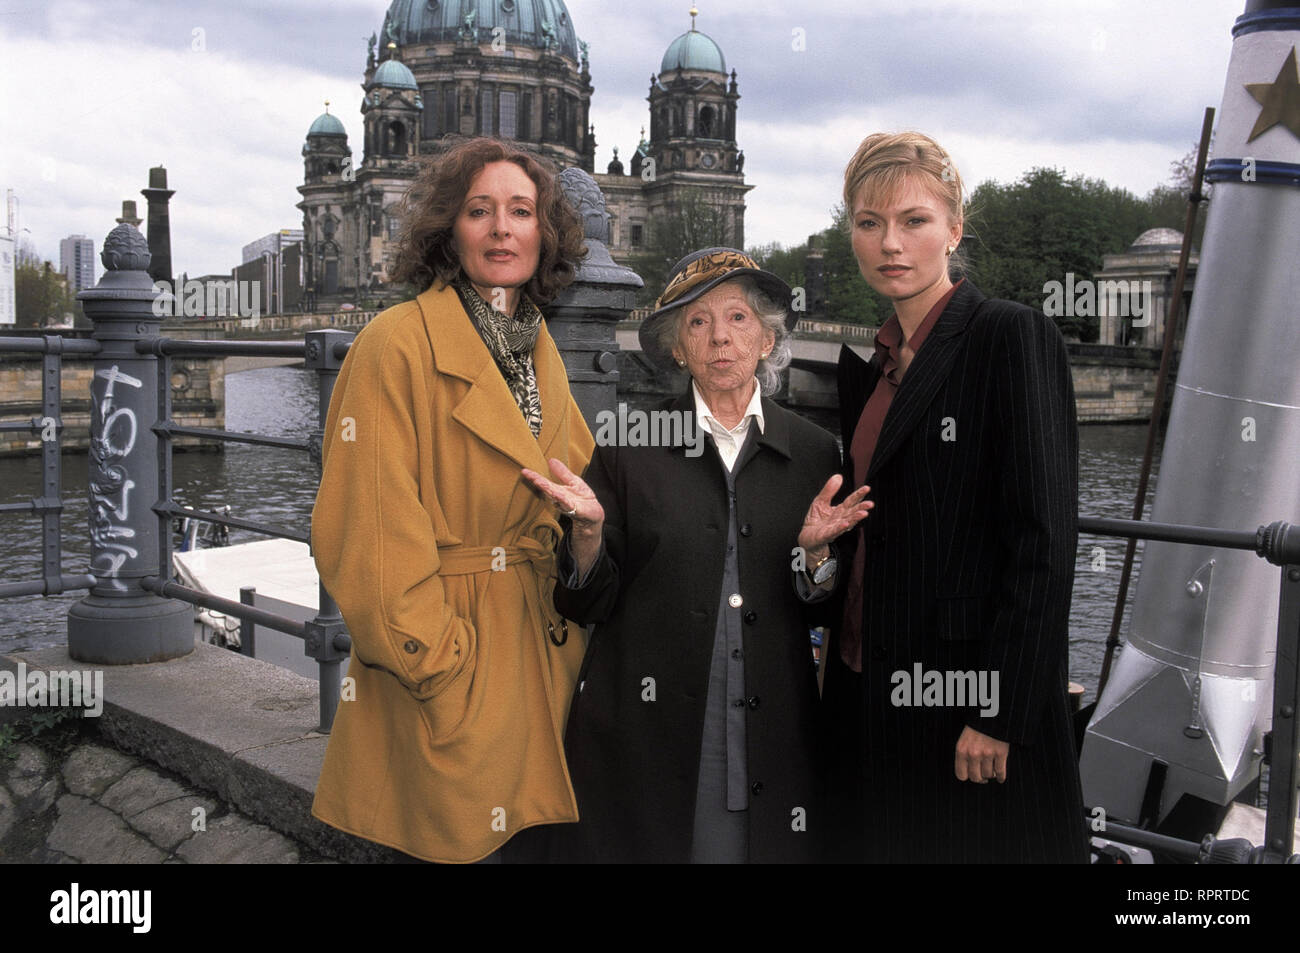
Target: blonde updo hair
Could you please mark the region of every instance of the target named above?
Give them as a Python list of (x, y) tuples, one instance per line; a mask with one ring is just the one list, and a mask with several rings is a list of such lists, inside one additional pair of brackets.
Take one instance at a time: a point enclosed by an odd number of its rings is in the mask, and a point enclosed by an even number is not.
[(911, 176), (932, 191), (947, 207), (951, 224), (963, 223), (963, 184), (957, 169), (943, 149), (929, 136), (913, 131), (898, 133), (876, 133), (863, 140), (845, 170), (844, 191), (844, 204), (851, 228), (855, 200), (861, 197), (874, 204), (876, 200), (896, 194)]

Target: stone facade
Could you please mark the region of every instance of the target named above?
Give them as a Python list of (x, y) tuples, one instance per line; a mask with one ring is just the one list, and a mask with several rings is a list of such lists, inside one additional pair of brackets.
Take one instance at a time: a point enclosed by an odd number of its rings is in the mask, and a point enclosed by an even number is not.
[[(392, 0), (379, 36), (372, 36), (362, 85), (363, 151), (357, 162), (342, 123), (328, 109), (311, 124), (303, 150), (304, 176), (298, 208), (303, 212), (305, 302), (327, 304), (332, 296), (353, 298), (382, 296), (400, 225), (399, 205), (423, 158), (435, 155), (463, 137), (489, 135), (513, 140), (545, 157), (559, 169), (574, 167), (592, 173), (596, 141), (589, 111), (593, 89), (585, 43), (580, 42), (563, 0), (502, 0), (498, 3), (426, 4), (417, 0)], [(635, 147), (628, 169), (616, 158), (597, 178), (611, 215), (611, 254), (623, 265), (648, 248), (653, 224), (700, 203), (720, 218), (722, 242), (744, 248), (744, 157), (736, 142), (737, 76), (727, 72), (722, 52), (713, 40), (696, 30), (692, 28), (672, 42), (649, 86), (650, 136)]]

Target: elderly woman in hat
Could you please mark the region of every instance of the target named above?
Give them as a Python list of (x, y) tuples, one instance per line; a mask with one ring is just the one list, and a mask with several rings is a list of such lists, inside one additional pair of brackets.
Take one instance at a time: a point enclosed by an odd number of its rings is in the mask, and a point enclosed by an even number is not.
[(758, 862), (815, 860), (830, 821), (821, 811), (817, 787), (819, 700), (808, 629), (838, 575), (829, 542), (867, 515), (864, 486), (833, 507), (830, 501), (840, 485), (840, 456), (834, 437), (769, 399), (790, 356), (788, 334), (794, 325), (788, 285), (736, 249), (713, 248), (690, 254), (676, 265), (666, 289), (639, 331), (643, 352), (663, 366), (685, 368), (691, 380), (684, 393), (657, 411), (685, 424), (679, 446), (621, 446), (601, 439), (583, 480), (551, 460), (552, 481), (530, 470), (523, 473), (569, 517), (555, 593), (556, 608), (566, 617), (594, 625), (569, 715), (565, 746), (581, 816), (576, 828), (555, 829), (560, 858), (596, 861)]

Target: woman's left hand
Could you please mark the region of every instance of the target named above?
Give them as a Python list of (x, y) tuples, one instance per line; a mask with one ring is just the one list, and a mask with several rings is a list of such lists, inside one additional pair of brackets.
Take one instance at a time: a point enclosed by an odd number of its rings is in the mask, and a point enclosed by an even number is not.
[(864, 486), (857, 489), (836, 506), (831, 501), (843, 482), (842, 475), (834, 474), (810, 504), (797, 543), (808, 553), (815, 554), (833, 540), (855, 526), (868, 515), (874, 503), (865, 499), (871, 487)]
[(1003, 784), (1007, 778), (1007, 765), (1009, 754), (1009, 743), (984, 734), (966, 725), (956, 745), (954, 769), (957, 780), (984, 783), (994, 779)]

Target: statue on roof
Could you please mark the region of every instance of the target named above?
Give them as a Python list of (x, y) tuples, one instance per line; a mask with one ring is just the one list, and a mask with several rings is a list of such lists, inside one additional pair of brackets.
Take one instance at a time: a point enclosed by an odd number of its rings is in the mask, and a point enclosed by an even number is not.
[(375, 65), (375, 53), (377, 42), (377, 36), (373, 31), (368, 40), (367, 69), (373, 69)]
[(475, 29), (476, 9), (471, 7), (465, 14), (463, 20), (463, 25), (460, 31), (461, 38), (469, 40), (475, 37)]
[(548, 52), (558, 46), (558, 42), (554, 24), (549, 17), (542, 22), (541, 29), (545, 42), (545, 47)]
[(581, 40), (577, 42), (581, 52), (581, 66), (583, 70), (588, 70), (588, 58), (589, 44), (586, 42)]

